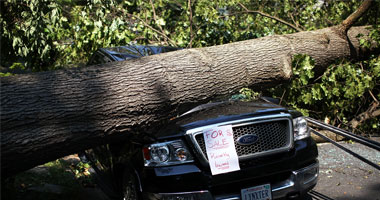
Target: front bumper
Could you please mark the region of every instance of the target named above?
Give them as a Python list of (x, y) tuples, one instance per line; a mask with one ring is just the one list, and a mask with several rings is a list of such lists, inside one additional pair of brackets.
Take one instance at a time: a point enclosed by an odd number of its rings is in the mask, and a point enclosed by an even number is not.
[[(318, 160), (317, 162), (304, 168), (297, 170), (292, 172), (289, 178), (283, 181), (278, 182), (271, 185), (272, 189), (272, 198), (274, 199), (290, 197), (295, 197), (304, 194), (311, 189), (316, 185), (318, 179), (319, 169), (319, 165)], [(187, 192), (171, 193), (144, 193), (144, 199), (155, 200), (172, 200), (176, 199), (191, 200), (240, 200), (240, 194), (232, 194), (220, 196), (214, 196), (207, 190), (200, 191)]]

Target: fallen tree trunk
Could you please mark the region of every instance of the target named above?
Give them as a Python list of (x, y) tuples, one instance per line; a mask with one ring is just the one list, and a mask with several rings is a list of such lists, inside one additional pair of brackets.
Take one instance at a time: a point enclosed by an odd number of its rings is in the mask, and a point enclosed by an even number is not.
[(334, 27), (314, 31), (272, 36), (229, 44), (197, 49), (188, 49), (121, 62), (84, 68), (61, 70), (1, 78), (1, 165), (3, 178), (42, 163), (103, 143), (111, 142), (126, 137), (130, 134), (144, 131), (151, 132), (152, 128), (164, 123), (179, 112), (197, 104), (206, 102), (218, 96), (228, 96), (242, 88), (249, 86), (257, 89), (288, 80), (292, 74), (291, 64), (292, 56), (296, 54), (308, 54), (316, 61), (317, 70), (322, 71), (328, 65), (342, 58), (356, 58), (364, 55), (356, 37), (360, 33), (367, 36), (368, 30), (363, 27), (352, 27), (348, 33), (349, 39), (342, 37)]

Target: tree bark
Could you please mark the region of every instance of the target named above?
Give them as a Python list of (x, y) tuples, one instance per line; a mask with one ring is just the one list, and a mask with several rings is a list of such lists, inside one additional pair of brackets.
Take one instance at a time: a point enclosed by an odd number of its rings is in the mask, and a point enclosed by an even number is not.
[(1, 78), (1, 159), (2, 177), (6, 177), (54, 159), (92, 147), (144, 132), (154, 133), (153, 128), (164, 124), (170, 118), (192, 106), (207, 102), (218, 97), (231, 95), (243, 87), (261, 88), (288, 80), (292, 74), (291, 64), (292, 56), (296, 54), (307, 54), (314, 58), (318, 70), (322, 70), (330, 64), (340, 59), (363, 55), (356, 37), (359, 33), (367, 36), (368, 30), (364, 27), (353, 27), (348, 33), (350, 42), (342, 38), (331, 28), (285, 35), (278, 35), (223, 45), (197, 49), (188, 49), (126, 61), (84, 68), (61, 70)]

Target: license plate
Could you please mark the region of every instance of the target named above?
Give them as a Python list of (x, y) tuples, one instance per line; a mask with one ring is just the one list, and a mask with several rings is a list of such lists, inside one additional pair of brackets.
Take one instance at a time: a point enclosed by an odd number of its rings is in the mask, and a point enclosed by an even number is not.
[(243, 189), (241, 190), (241, 194), (242, 200), (270, 200), (272, 199), (271, 190), (270, 184), (263, 184), (265, 185), (261, 185), (249, 188)]

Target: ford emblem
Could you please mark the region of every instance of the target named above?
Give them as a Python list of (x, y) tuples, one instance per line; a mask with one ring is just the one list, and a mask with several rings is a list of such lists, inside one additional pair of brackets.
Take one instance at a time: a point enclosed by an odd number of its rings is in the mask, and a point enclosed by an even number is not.
[(258, 136), (254, 134), (246, 134), (248, 135), (244, 135), (240, 137), (236, 140), (237, 143), (241, 145), (251, 145), (257, 142), (258, 140)]

